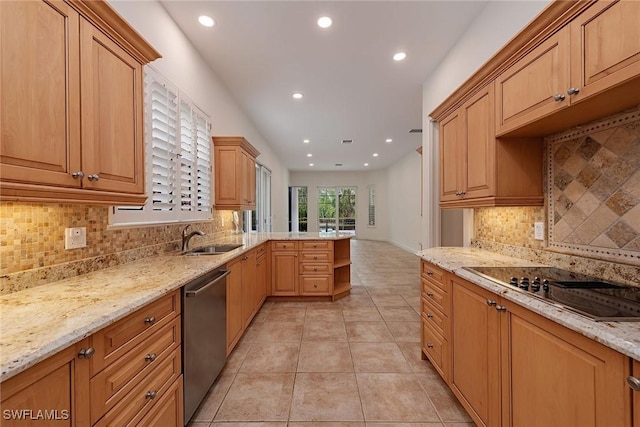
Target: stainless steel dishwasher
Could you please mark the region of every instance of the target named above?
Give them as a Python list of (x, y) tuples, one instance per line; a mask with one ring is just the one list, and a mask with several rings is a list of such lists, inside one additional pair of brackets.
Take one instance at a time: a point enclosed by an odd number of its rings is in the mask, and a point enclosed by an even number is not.
[(221, 269), (214, 270), (199, 277), (183, 287), (182, 294), (183, 323), (182, 348), (184, 384), (184, 421), (186, 425), (190, 419), (226, 363), (226, 277), (230, 271)]

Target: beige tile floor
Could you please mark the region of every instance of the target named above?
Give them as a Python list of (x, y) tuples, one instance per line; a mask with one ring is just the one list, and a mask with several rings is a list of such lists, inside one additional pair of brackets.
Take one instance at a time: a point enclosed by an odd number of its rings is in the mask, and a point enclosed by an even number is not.
[(230, 356), (224, 369), (191, 421), (189, 427), (389, 427), (473, 427), (473, 423), (430, 364), (420, 358), (420, 315), (419, 259), (411, 253), (384, 242), (352, 240), (352, 294), (336, 302), (266, 302)]

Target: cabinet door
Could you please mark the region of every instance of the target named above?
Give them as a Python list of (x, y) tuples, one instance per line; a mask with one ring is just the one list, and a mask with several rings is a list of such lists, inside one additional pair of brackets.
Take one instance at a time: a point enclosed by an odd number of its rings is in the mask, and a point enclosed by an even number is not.
[(503, 341), (503, 370), (504, 386), (503, 395), (511, 400), (503, 402), (504, 425), (516, 427), (573, 426), (629, 426), (631, 422), (631, 398), (625, 379), (629, 371), (628, 357), (512, 303), (508, 303), (509, 313), (504, 313), (502, 329), (507, 335)]
[(466, 155), (460, 110), (457, 110), (441, 122), (439, 129), (440, 151), (441, 185), (441, 201), (456, 200), (459, 198), (458, 194), (461, 190), (462, 186)]
[(605, 90), (640, 75), (640, 2), (632, 0), (622, 0), (617, 2), (603, 1), (597, 2), (577, 17), (571, 23), (571, 85), (579, 89), (579, 93), (571, 95), (571, 102), (575, 102)]
[(495, 178), (496, 170), (495, 159), (496, 155), (495, 124), (495, 116), (494, 85), (493, 82), (470, 99), (462, 106), (463, 130), (465, 134), (464, 143), (466, 150), (466, 181), (463, 190), (463, 198), (471, 198), (486, 197), (495, 195)]
[(243, 264), (242, 259), (227, 264), (227, 268), (231, 273), (227, 276), (226, 295), (226, 313), (227, 323), (226, 332), (227, 354), (229, 354), (242, 334), (244, 324), (242, 314), (242, 303), (243, 299), (242, 284), (243, 276), (242, 272)]
[(241, 150), (241, 155), (243, 164), (242, 183), (242, 197), (243, 203), (255, 206), (256, 200), (256, 179), (255, 160), (247, 153)]
[(298, 262), (297, 253), (277, 253), (272, 253), (272, 295), (277, 296), (291, 296), (298, 295)]
[[(633, 393), (633, 413), (634, 417), (633, 422), (633, 427), (640, 427), (640, 390), (634, 390)], [(640, 361), (633, 360), (633, 365), (632, 369), (633, 375), (636, 379), (640, 379)]]
[(496, 100), (497, 134), (500, 135), (550, 114), (569, 105), (569, 98), (566, 94), (569, 84), (569, 28), (566, 26), (511, 66), (496, 79)]
[(82, 184), (85, 188), (137, 194), (144, 194), (144, 166), (142, 65), (116, 44), (106, 35), (85, 20), (81, 20), (81, 52), (82, 164), (85, 177)]
[(477, 423), (487, 426), (500, 426), (500, 378), (499, 315), (494, 307), (498, 298), (492, 293), (455, 277), (452, 288), (452, 349), (453, 357), (451, 381), (451, 388)]
[(264, 255), (257, 258), (256, 263), (256, 281), (255, 304), (255, 308), (257, 312), (267, 295), (267, 259)]
[(242, 172), (242, 161), (240, 157), (240, 149), (236, 147), (222, 146), (215, 148), (215, 170), (216, 174), (215, 185), (215, 201), (216, 205), (223, 205), (228, 204), (233, 205), (237, 205), (241, 204), (240, 195), (241, 197), (241, 182), (239, 182)]
[(255, 314), (256, 306), (255, 302), (256, 298), (255, 296), (257, 292), (256, 285), (257, 266), (256, 265), (256, 254), (254, 249), (248, 253), (243, 261), (242, 296), (242, 312), (243, 328), (246, 328)]
[(73, 178), (71, 174), (80, 171), (80, 114), (79, 56), (77, 47), (79, 42), (79, 16), (68, 4), (61, 2), (27, 1), (0, 1), (0, 113), (0, 180), (44, 184), (56, 186), (80, 187), (82, 180)]
[[(77, 352), (82, 348), (88, 348), (88, 338), (75, 344), (10, 379), (2, 383), (2, 400), (0, 406), (2, 410), (2, 426), (10, 427), (14, 426), (39, 425), (39, 422), (29, 422), (28, 418), (38, 416), (38, 411), (48, 411), (48, 415), (43, 412), (40, 416), (47, 417), (42, 425), (69, 426), (80, 427), (90, 425), (89, 412), (89, 361), (85, 359), (78, 359)], [(28, 420), (19, 419), (20, 415)]]

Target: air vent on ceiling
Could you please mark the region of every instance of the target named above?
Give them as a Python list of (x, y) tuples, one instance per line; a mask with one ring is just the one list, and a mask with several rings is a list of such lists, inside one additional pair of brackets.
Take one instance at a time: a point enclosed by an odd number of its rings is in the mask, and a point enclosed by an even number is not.
[(411, 133), (422, 133), (422, 129), (415, 128), (413, 129), (412, 129), (408, 132)]
[(341, 144), (352, 144), (353, 142), (353, 140), (351, 139), (343, 139), (341, 142)]
[(340, 167), (344, 165), (341, 163), (336, 163), (335, 165), (336, 167)]

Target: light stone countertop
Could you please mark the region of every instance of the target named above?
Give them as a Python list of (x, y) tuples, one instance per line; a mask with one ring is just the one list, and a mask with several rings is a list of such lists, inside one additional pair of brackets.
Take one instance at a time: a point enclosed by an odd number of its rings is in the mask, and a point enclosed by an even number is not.
[(548, 302), (543, 301), (521, 290), (494, 282), (470, 271), (463, 269), (463, 267), (496, 266), (543, 266), (543, 264), (535, 263), (498, 254), (477, 248), (442, 247), (423, 250), (417, 253), (419, 257), (461, 277), (512, 302), (516, 303), (589, 338), (599, 342), (632, 358), (640, 361), (640, 322), (597, 322), (587, 317)]
[[(316, 240), (321, 239), (336, 240), (354, 237), (350, 234), (336, 233), (252, 233), (229, 236), (215, 239), (215, 244), (242, 243), (242, 247), (221, 255), (181, 256), (179, 252), (146, 258), (52, 283), (0, 296), (0, 383), (146, 305), (150, 302), (175, 290), (201, 275), (223, 265), (250, 249), (268, 240)], [(191, 240), (191, 248), (213, 243), (214, 242), (197, 236)]]

